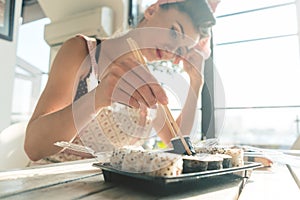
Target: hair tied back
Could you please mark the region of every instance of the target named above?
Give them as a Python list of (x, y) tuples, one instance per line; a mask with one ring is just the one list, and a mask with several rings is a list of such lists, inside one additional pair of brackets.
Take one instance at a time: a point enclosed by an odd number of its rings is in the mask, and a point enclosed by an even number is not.
[(159, 0), (156, 2), (160, 5), (161, 5), (172, 3), (183, 2), (186, 0)]

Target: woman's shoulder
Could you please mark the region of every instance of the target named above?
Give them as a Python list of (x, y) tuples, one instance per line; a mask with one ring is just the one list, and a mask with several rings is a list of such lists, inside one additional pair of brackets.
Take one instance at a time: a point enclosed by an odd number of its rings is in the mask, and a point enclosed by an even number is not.
[(91, 53), (92, 53), (101, 42), (102, 40), (98, 38), (92, 37), (87, 36), (82, 34), (78, 34), (74, 36), (66, 41), (65, 43), (71, 43), (71, 45), (83, 46), (87, 47), (88, 52)]
[[(57, 54), (51, 68), (53, 72), (54, 70), (57, 74), (61, 74), (66, 72), (70, 74), (73, 70), (75, 74), (80, 66), (81, 66), (80, 63), (84, 62), (89, 54), (89, 50), (87, 46), (86, 40), (84, 38), (76, 36), (73, 36), (65, 41), (62, 45)], [(68, 68), (68, 70), (64, 69)]]
[(90, 37), (82, 34), (78, 34), (74, 36), (74, 38), (84, 41), (86, 44), (91, 45), (93, 46), (98, 44), (98, 40), (99, 41), (101, 40), (94, 37)]
[(74, 56), (78, 56), (82, 57), (80, 55), (84, 56), (84, 57), (89, 54), (93, 46), (96, 46), (96, 40), (86, 36), (82, 35), (76, 35), (72, 37), (71, 37), (65, 41), (64, 42), (61, 47), (60, 50), (65, 56), (69, 54)]
[(80, 38), (85, 40), (86, 41), (95, 41), (97, 40), (93, 37), (88, 36), (83, 34), (77, 34), (73, 37), (78, 38)]
[(87, 41), (86, 40), (85, 38), (77, 35), (75, 36), (74, 36), (66, 40), (63, 44), (64, 47), (81, 47), (79, 46), (83, 47), (86, 46)]

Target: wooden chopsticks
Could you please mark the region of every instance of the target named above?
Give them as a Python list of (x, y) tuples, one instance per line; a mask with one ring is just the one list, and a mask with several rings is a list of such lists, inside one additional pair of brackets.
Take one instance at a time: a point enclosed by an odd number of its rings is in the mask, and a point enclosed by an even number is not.
[[(167, 125), (173, 137), (175, 137), (179, 136), (180, 139), (188, 155), (192, 155), (192, 153), (186, 141), (183, 137), (181, 133), (180, 129), (178, 125), (174, 119), (167, 105), (161, 105), (164, 110), (166, 114), (167, 119), (166, 120)], [(141, 64), (150, 72), (149, 68), (148, 68), (146, 63), (140, 50), (138, 47), (138, 45), (135, 40), (131, 39), (133, 38), (128, 38), (127, 41), (134, 55), (140, 64)]]

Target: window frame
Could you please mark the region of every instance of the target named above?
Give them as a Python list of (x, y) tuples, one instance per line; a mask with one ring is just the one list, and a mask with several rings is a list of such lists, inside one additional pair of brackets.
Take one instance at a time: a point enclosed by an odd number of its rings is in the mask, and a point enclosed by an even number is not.
[[(215, 91), (216, 69), (213, 62), (214, 58), (213, 30), (212, 32), (211, 47), (212, 51), (211, 58), (206, 61), (205, 66), (204, 74), (205, 78), (205, 83), (202, 92), (202, 122), (201, 130), (202, 132), (202, 139), (215, 138), (219, 134), (218, 125), (216, 122), (216, 116), (215, 112), (219, 110), (234, 109), (253, 109), (276, 108), (286, 108), (284, 107), (293, 108), (299, 108), (300, 104), (298, 105), (282, 106), (264, 106), (252, 108), (246, 107), (215, 107)], [(263, 7), (261, 8), (253, 9), (240, 12), (233, 13), (217, 16), (216, 19), (228, 16), (243, 14), (244, 13), (260, 11), (262, 10), (275, 8), (280, 6), (284, 6), (294, 4), (296, 7), (296, 13), (298, 20), (298, 32), (294, 35), (298, 35), (299, 47), (299, 53), (300, 51), (300, 0), (295, 0), (297, 1), (292, 2)], [(217, 45), (224, 45), (242, 42), (249, 42), (257, 40), (272, 39), (277, 37), (270, 37), (268, 38), (259, 38), (251, 40), (236, 41), (228, 43), (214, 44)], [(276, 36), (279, 37), (287, 37), (291, 35), (289, 35)]]

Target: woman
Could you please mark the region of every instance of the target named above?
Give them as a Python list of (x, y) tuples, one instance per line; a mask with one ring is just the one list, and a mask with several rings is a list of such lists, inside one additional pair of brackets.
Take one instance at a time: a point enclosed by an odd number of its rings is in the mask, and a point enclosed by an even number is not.
[[(81, 141), (76, 137), (77, 133), (81, 132), (101, 110), (115, 102), (119, 102), (135, 108), (143, 107), (155, 108), (157, 104), (168, 105), (168, 99), (164, 90), (152, 75), (143, 67), (132, 53), (127, 42), (127, 38), (132, 38), (140, 45), (142, 54), (148, 62), (159, 60), (172, 60), (175, 64), (182, 60), (184, 64), (184, 69), (190, 77), (190, 93), (197, 97), (188, 99), (176, 123), (181, 124), (185, 115), (195, 108), (198, 94), (201, 89), (203, 82), (202, 72), (203, 66), (203, 54), (195, 48), (200, 44), (200, 50), (208, 44), (206, 39), (209, 34), (209, 29), (215, 22), (214, 18), (206, 0), (181, 0), (173, 1), (158, 0), (158, 2), (150, 6), (144, 13), (144, 17), (136, 28), (120, 37), (100, 41), (82, 36), (73, 37), (64, 43), (58, 53), (52, 65), (47, 84), (39, 100), (26, 131), (25, 150), (31, 160), (36, 161), (45, 158), (52, 162), (82, 158), (67, 153), (60, 148), (53, 145), (57, 141)], [(171, 134), (164, 124), (156, 126), (157, 133), (166, 144), (170, 143)], [(96, 82), (95, 87), (88, 92), (87, 88)], [(101, 47), (95, 48), (99, 43)]]

